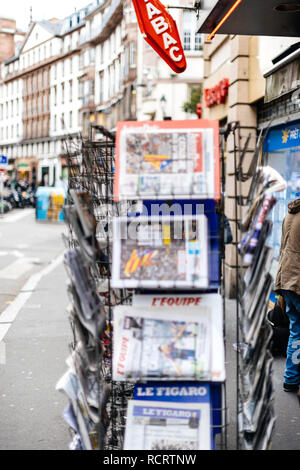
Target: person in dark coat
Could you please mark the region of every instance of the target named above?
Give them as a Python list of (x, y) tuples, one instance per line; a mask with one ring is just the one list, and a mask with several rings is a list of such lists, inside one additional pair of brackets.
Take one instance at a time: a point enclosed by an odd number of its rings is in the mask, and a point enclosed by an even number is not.
[(288, 204), (288, 213), (283, 222), (279, 265), (275, 285), (275, 291), (284, 297), (286, 308), (286, 312), (289, 318), (290, 323), (289, 328), (290, 329), (284, 378), (283, 389), (288, 392), (297, 392), (300, 401), (300, 304), (300, 197)]

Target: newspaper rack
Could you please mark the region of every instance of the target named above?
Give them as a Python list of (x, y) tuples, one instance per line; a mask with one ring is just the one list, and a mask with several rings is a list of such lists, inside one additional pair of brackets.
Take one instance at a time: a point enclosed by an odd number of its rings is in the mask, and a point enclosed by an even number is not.
[[(276, 192), (284, 189), (286, 184), (280, 175), (271, 168), (259, 166), (259, 153), (263, 137), (262, 132), (254, 146), (250, 167), (248, 171), (244, 172), (244, 155), (248, 151), (250, 137), (243, 143), (244, 136), (249, 130), (242, 128), (237, 121), (229, 125), (226, 131), (226, 139), (230, 135), (234, 142), (235, 210), (236, 229), (235, 233), (236, 247), (235, 263), (236, 267), (236, 326), (237, 362), (237, 405), (236, 448), (243, 450), (270, 450), (276, 419), (274, 405), (274, 396), (272, 380), (272, 370), (273, 358), (270, 352), (270, 348), (272, 336), (271, 328), (266, 318), (273, 281), (271, 270), (273, 255), (273, 251), (267, 243), (272, 230), (272, 225), (269, 215), (277, 201)], [(241, 182), (251, 181), (249, 192), (248, 196), (243, 195)]]
[[(196, 199), (194, 194), (188, 194), (182, 199), (171, 197), (167, 200), (133, 198), (129, 201), (116, 201), (114, 190), (116, 145), (115, 136), (102, 127), (91, 125), (90, 139), (84, 139), (80, 137), (67, 139), (65, 143), (69, 173), (69, 204), (66, 208), (66, 218), (70, 234), (64, 239), (67, 253), (79, 253), (81, 268), (85, 270), (90, 288), (80, 289), (67, 263), (69, 282), (68, 290), (70, 301), (68, 312), (74, 339), (70, 345), (70, 356), (67, 361), (69, 368), (65, 380), (58, 385), (58, 389), (70, 396), (69, 388), (73, 390), (71, 402), (64, 415), (72, 431), (73, 438), (70, 449), (121, 450), (124, 446), (128, 402), (136, 398), (137, 389), (144, 384), (143, 377), (134, 381), (114, 380), (113, 371), (114, 307), (133, 306), (133, 294), (150, 298), (151, 294), (170, 295), (179, 293), (175, 284), (146, 286), (138, 281), (134, 289), (126, 284), (114, 284), (113, 252), (114, 248), (112, 221), (128, 217), (137, 217), (150, 208), (158, 202), (169, 205), (176, 202), (182, 209), (186, 203), (189, 207), (188, 217), (195, 217), (197, 213), (197, 203), (201, 205), (202, 217), (206, 217), (208, 228), (208, 259), (207, 282), (201, 287), (195, 284), (189, 287), (180, 287), (180, 294), (188, 296), (221, 295), (221, 341), (224, 347), (225, 315), (224, 276), (224, 179), (215, 200), (202, 193), (201, 199)], [(218, 380), (176, 381), (176, 386), (200, 385), (209, 390), (211, 419), (210, 428), (212, 437), (210, 449), (227, 449), (227, 416), (225, 372)], [(159, 379), (163, 386), (170, 386), (172, 382)], [(215, 146), (220, 144), (218, 132), (214, 138)], [(90, 307), (84, 310), (82, 298)], [(221, 156), (223, 160), (224, 153), (221, 145)], [(90, 291), (97, 293), (94, 298)]]

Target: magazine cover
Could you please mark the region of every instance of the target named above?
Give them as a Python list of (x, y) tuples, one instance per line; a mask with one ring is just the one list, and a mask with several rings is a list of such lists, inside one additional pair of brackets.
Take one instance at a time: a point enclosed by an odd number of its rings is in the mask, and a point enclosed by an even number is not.
[(211, 353), (211, 381), (221, 381), (225, 380), (225, 357), (223, 335), (223, 303), (221, 294), (174, 294), (157, 294), (139, 295), (134, 294), (132, 300), (132, 306), (138, 308), (144, 307), (162, 308), (172, 310), (179, 307), (183, 309), (184, 312), (188, 312), (190, 308), (197, 308), (200, 315), (202, 311), (208, 311), (211, 325), (211, 334), (213, 343), (213, 347)]
[(117, 381), (144, 379), (154, 380), (175, 378), (181, 380), (191, 380), (210, 379), (212, 375), (211, 366), (211, 323), (208, 309), (200, 312), (195, 308), (185, 309), (177, 308), (172, 309), (148, 308), (142, 309), (129, 306), (119, 306), (114, 308), (113, 363), (113, 378)]
[(115, 200), (143, 199), (180, 198), (220, 198), (219, 126), (217, 121), (199, 120), (185, 121), (118, 122), (117, 127), (116, 152), (116, 169), (114, 185), (114, 192)]
[(130, 400), (128, 404), (126, 428), (125, 435), (124, 450), (151, 450), (162, 451), (169, 450), (173, 451), (184, 450), (211, 450), (210, 402), (194, 403), (158, 402), (154, 401)]
[(202, 214), (197, 216), (176, 216), (170, 217), (166, 216), (136, 217), (129, 218), (123, 217), (113, 219), (113, 232), (112, 287), (117, 288), (154, 288), (158, 287), (173, 288), (181, 287), (190, 288), (207, 288), (209, 283), (208, 229), (206, 216)]

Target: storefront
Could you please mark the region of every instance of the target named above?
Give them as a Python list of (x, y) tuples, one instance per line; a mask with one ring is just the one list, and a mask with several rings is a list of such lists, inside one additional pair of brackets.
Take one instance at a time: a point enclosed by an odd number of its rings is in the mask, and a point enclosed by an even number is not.
[(23, 158), (19, 158), (14, 161), (14, 173), (13, 171), (14, 177), (18, 180), (26, 180), (30, 183), (36, 184), (37, 161), (37, 159), (33, 157), (29, 157), (25, 159)]
[(264, 141), (263, 152), (263, 163), (277, 170), (287, 182), (287, 189), (277, 195), (278, 201), (272, 215), (274, 227), (271, 240), (271, 244), (275, 251), (275, 258), (279, 259), (279, 254), (281, 239), (282, 223), (287, 211), (289, 202), (300, 196), (300, 108), (298, 99), (300, 83), (300, 44), (298, 43), (273, 60), (274, 67), (265, 74), (266, 80), (266, 91), (265, 102), (259, 112), (259, 127), (264, 128), (271, 126)]

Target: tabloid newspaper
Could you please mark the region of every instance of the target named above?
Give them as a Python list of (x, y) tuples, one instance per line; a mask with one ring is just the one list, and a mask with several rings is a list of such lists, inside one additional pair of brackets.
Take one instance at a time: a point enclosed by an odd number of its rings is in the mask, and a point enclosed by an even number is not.
[[(221, 363), (219, 370), (212, 370), (212, 349), (220, 348), (220, 340), (214, 340), (222, 334), (212, 322), (210, 309), (205, 307), (201, 309), (193, 307), (185, 308), (135, 308), (131, 306), (119, 306), (114, 308), (113, 363), (113, 379), (118, 381), (144, 379), (155, 380), (168, 380), (172, 379), (183, 380), (222, 380), (224, 373)], [(223, 354), (223, 348), (219, 349), (221, 359)], [(212, 347), (212, 330), (214, 334), (213, 348)]]
[(210, 294), (162, 294), (158, 294), (139, 295), (135, 294), (132, 298), (132, 306), (136, 308), (153, 308), (168, 309), (172, 312), (174, 308), (181, 308), (184, 316), (190, 309), (197, 309), (200, 316), (202, 311), (208, 311), (211, 331), (212, 344), (211, 353), (211, 381), (221, 382), (225, 380), (225, 358), (223, 334), (223, 303), (221, 295), (212, 293)]
[(116, 169), (114, 189), (115, 200), (143, 199), (182, 198), (218, 198), (220, 194), (220, 167), (218, 135), (219, 135), (218, 125), (215, 121), (199, 120), (193, 121), (119, 122), (117, 128), (116, 155)]
[(113, 234), (112, 287), (117, 288), (159, 288), (207, 288), (209, 284), (208, 222), (205, 214), (195, 216), (154, 216), (148, 217), (144, 216), (128, 218), (122, 217), (113, 219)]

